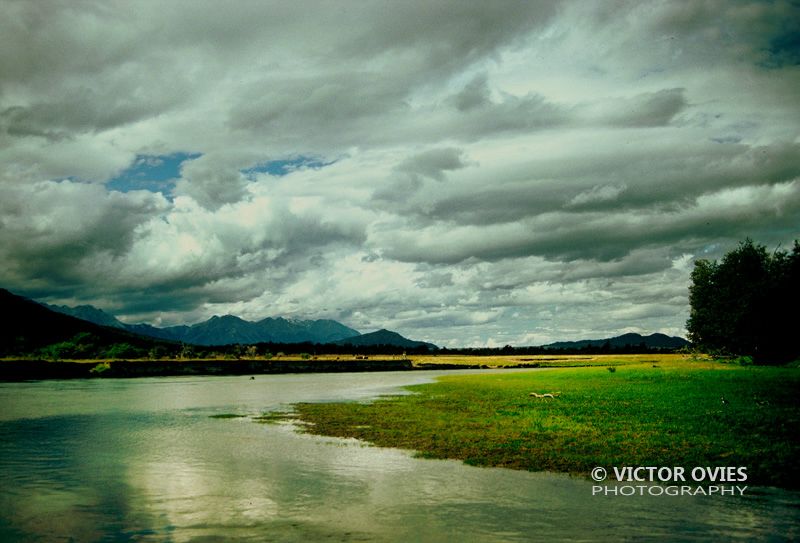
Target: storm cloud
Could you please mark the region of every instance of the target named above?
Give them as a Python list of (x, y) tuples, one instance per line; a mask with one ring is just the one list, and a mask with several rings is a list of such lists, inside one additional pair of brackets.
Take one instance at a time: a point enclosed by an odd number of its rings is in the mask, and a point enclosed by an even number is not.
[(53, 303), (92, 303), (130, 322), (191, 323), (225, 312), (254, 319), (270, 316), (333, 318), (364, 332), (383, 327), (442, 345), (520, 345), (630, 332), (685, 334), (690, 273), (695, 259), (718, 257), (748, 236), (774, 250), (800, 238), (800, 7), (789, 1), (613, 2), (238, 2), (0, 1), (0, 287)]

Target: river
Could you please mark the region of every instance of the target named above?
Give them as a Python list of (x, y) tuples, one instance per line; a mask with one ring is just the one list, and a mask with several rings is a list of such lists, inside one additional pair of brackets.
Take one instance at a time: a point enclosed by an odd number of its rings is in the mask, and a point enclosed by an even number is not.
[[(402, 385), (425, 382), (446, 372), (394, 372), (386, 373), (279, 375), (249, 377), (198, 377), (78, 380), (0, 383), (0, 542), (44, 541), (166, 541), (183, 542), (238, 541), (474, 541), (479, 542), (640, 540), (649, 538), (692, 541), (753, 540), (790, 541), (800, 539), (800, 493), (750, 487), (743, 496), (592, 496), (592, 481), (565, 475), (470, 467), (456, 461), (416, 459), (409, 452), (365, 446), (358, 441), (316, 437), (299, 433), (289, 424), (256, 424), (248, 416), (286, 408), (294, 402), (363, 400), (398, 391)], [(248, 417), (221, 419), (212, 416), (233, 413)]]

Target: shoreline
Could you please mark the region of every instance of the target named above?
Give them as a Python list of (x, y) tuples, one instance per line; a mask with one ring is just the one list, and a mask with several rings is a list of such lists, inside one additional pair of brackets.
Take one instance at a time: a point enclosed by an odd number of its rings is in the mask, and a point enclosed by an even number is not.
[(106, 378), (127, 378), (192, 375), (202, 376), (251, 375), (305, 373), (348, 373), (394, 371), (463, 370), (562, 368), (596, 366), (615, 366), (669, 359), (683, 359), (682, 354), (654, 355), (560, 356), (509, 357), (479, 356), (410, 356), (402, 357), (383, 354), (370, 358), (363, 356), (336, 357), (327, 355), (305, 359), (292, 356), (263, 359), (114, 359), (56, 360), (13, 358), (0, 360), (0, 382), (59, 379)]
[(121, 360), (76, 362), (78, 361), (12, 360), (0, 362), (0, 381), (19, 381), (57, 379), (104, 378), (127, 378), (193, 375), (202, 376), (255, 375), (297, 373), (338, 373), (392, 371), (409, 371), (415, 369), (411, 361), (407, 359), (309, 360), (243, 360), (153, 360), (141, 361)]
[[(415, 363), (410, 359), (397, 359), (377, 358), (373, 359), (317, 360), (252, 360), (248, 359), (232, 360), (151, 360), (141, 361), (125, 360), (59, 361), (55, 362), (38, 359), (30, 360), (10, 360), (0, 361), (0, 382), (60, 379), (127, 378), (180, 376), (184, 375), (207, 376), (260, 375), (302, 373), (346, 373), (369, 372), (496, 369), (494, 366), (469, 364), (439, 363)], [(518, 364), (507, 368), (539, 368), (540, 364)]]

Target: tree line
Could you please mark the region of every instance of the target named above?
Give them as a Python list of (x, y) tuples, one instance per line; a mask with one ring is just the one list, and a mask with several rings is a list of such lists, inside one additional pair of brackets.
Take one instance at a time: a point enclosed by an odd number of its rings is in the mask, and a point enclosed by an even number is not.
[(481, 347), (475, 348), (448, 348), (430, 349), (426, 346), (410, 347), (383, 344), (379, 345), (324, 344), (308, 342), (296, 343), (282, 343), (264, 342), (250, 345), (238, 344), (215, 346), (204, 346), (173, 342), (162, 342), (155, 344), (108, 343), (91, 333), (82, 332), (67, 340), (45, 346), (30, 353), (17, 353), (53, 361), (75, 359), (149, 359), (153, 360), (176, 359), (247, 359), (280, 357), (287, 355), (294, 356), (339, 355), (343, 356), (374, 355), (424, 355), (428, 354), (474, 356), (569, 355), (667, 353), (676, 349), (649, 347), (644, 343), (636, 344), (614, 345), (607, 341), (602, 344), (568, 348), (559, 348), (530, 346), (516, 347), (509, 345), (496, 348)]
[(324, 344), (309, 342), (287, 343), (264, 342), (253, 344), (232, 344), (212, 346), (205, 346), (166, 341), (151, 341), (147, 338), (138, 338), (140, 342), (109, 342), (107, 338), (88, 332), (80, 332), (69, 339), (31, 350), (19, 349), (9, 350), (3, 354), (14, 356), (30, 356), (52, 361), (76, 359), (146, 359), (155, 360), (178, 359), (248, 359), (263, 358), (267, 359), (289, 355), (304, 358), (322, 354), (333, 354), (345, 356), (360, 355), (422, 355), (430, 352), (426, 346), (408, 347), (393, 345), (350, 345)]

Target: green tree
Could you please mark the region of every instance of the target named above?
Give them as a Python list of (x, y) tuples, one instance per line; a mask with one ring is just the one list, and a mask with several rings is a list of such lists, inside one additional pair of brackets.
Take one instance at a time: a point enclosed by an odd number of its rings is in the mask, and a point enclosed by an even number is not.
[(95, 358), (97, 354), (98, 348), (96, 344), (96, 338), (89, 333), (85, 332), (81, 332), (72, 337), (71, 339), (46, 346), (40, 350), (41, 356), (55, 361), (65, 359), (72, 359)]
[(169, 354), (168, 350), (162, 345), (157, 345), (153, 347), (148, 351), (148, 358), (152, 360), (156, 360), (163, 359), (167, 358)]
[(182, 343), (180, 349), (179, 358), (184, 359), (189, 359), (194, 357), (195, 355), (194, 347), (189, 344)]
[(719, 349), (723, 341), (722, 327), (717, 317), (719, 310), (719, 305), (715, 290), (715, 283), (718, 265), (715, 261), (710, 261), (703, 259), (696, 261), (690, 278), (692, 282), (689, 288), (690, 316), (687, 325), (688, 337), (690, 341), (696, 345), (710, 348)]
[(690, 317), (687, 323), (689, 339), (696, 345), (707, 350), (726, 354), (751, 355), (758, 361), (780, 361), (797, 356), (797, 350), (792, 339), (790, 312), (798, 307), (798, 268), (800, 264), (800, 246), (796, 241), (792, 254), (780, 251), (771, 254), (748, 238), (736, 249), (726, 254), (720, 262), (704, 260), (697, 261), (691, 277), (690, 296)]
[(144, 351), (127, 343), (114, 343), (105, 352), (105, 357), (113, 359), (125, 359), (140, 358), (146, 355)]

